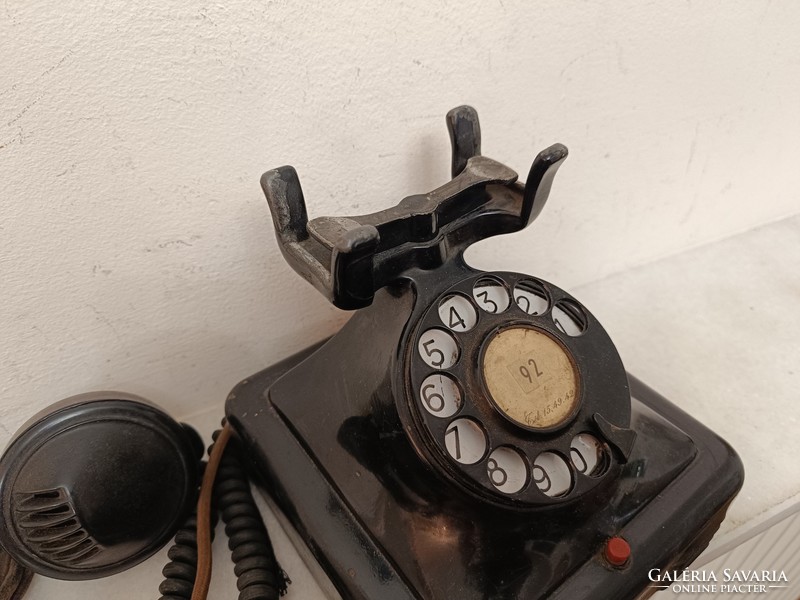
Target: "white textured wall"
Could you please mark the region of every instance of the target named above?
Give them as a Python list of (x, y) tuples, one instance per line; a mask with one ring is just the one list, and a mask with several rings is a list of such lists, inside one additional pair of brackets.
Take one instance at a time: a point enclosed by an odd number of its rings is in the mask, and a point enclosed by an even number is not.
[(796, 212), (800, 187), (800, 62), (800, 4), (788, 2), (667, 2), (543, 3), (503, 0), (492, 2), (329, 2), (322, 8), (277, 1), (230, 0), (224, 3), (108, 0), (99, 8), (78, 0), (4, 0), (0, 14), (0, 443), (33, 411), (69, 394), (97, 388), (121, 388), (148, 396), (181, 415), (222, 399), (239, 379), (333, 330), (347, 316), (331, 308), (284, 264), (257, 181), (265, 169), (291, 162), (299, 170), (311, 215), (359, 213), (383, 208), (409, 193), (427, 191), (446, 180), (450, 160), (443, 113), (460, 102), (477, 106), (484, 125), (484, 152), (526, 173), (535, 152), (557, 140), (569, 145), (571, 156), (558, 175), (549, 206), (531, 231), (481, 244), (471, 255), (479, 266), (530, 271), (568, 287)]

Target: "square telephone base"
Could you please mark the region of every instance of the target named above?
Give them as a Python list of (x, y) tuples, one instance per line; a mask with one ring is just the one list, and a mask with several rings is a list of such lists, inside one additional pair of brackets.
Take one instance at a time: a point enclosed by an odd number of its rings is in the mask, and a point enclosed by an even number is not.
[[(724, 440), (631, 375), (632, 425), (638, 436), (630, 458), (603, 497), (549, 509), (506, 511), (461, 498), (443, 483), (439, 495), (425, 497), (402, 477), (397, 457), (385, 451), (385, 432), (376, 433), (368, 404), (357, 406), (298, 396), (273, 398), (269, 388), (284, 374), (313, 354), (323, 344), (317, 344), (240, 382), (226, 401), (226, 415), (248, 448), (256, 480), (297, 532), (344, 600), (522, 599), (548, 598), (561, 600), (644, 598), (658, 590), (648, 578), (649, 569), (684, 569), (704, 550), (723, 519), (728, 505), (744, 480), (741, 460)], [(630, 545), (630, 556), (623, 566), (613, 566), (605, 556), (606, 541), (618, 535)], [(291, 404), (293, 414), (314, 414), (316, 418), (295, 423), (285, 414)]]

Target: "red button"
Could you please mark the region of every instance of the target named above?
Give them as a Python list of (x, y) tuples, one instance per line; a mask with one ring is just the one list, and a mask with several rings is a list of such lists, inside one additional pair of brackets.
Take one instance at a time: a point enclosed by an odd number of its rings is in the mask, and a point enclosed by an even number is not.
[(613, 537), (608, 540), (605, 547), (604, 554), (607, 561), (614, 566), (623, 566), (628, 560), (631, 553), (631, 549), (627, 541), (620, 537)]

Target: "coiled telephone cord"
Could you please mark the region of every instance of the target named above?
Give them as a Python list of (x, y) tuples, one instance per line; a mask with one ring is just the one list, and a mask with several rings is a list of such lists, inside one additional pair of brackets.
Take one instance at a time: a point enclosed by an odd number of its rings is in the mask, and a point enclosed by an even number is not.
[(242, 451), (238, 438), (232, 438), (228, 443), (227, 449), (222, 457), (215, 487), (215, 494), (225, 526), (225, 530), (235, 566), (234, 571), (237, 576), (237, 586), (240, 591), (238, 600), (257, 600), (276, 599), (286, 593), (289, 580), (277, 562), (265, 525), (253, 499), (244, 466)]
[[(170, 562), (166, 564), (162, 571), (165, 578), (158, 589), (162, 595), (158, 600), (187, 600), (191, 597), (197, 570), (197, 513), (195, 509), (182, 527), (176, 533), (173, 544), (168, 551)], [(216, 524), (218, 516), (216, 510), (212, 510), (212, 525)], [(211, 530), (213, 536), (214, 526)]]
[(275, 600), (285, 594), (290, 581), (276, 560), (270, 539), (251, 493), (239, 443), (228, 424), (223, 419), (223, 428), (213, 434), (213, 442), (209, 449), (209, 460), (204, 472), (196, 512), (179, 532), (168, 554), (171, 560), (163, 570), (165, 580), (159, 589), (163, 595), (161, 600), (206, 600), (211, 579), (211, 544), (216, 516), (213, 504), (217, 507), (225, 523), (239, 591), (239, 600)]

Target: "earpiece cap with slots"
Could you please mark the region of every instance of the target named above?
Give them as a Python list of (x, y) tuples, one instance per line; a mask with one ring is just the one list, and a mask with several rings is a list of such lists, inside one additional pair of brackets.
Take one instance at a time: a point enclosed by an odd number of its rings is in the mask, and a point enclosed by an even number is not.
[(172, 537), (196, 500), (202, 442), (195, 431), (178, 423), (156, 406), (137, 396), (113, 392), (104, 392), (76, 396), (52, 405), (32, 418), (17, 432), (0, 460), (0, 544), (16, 561), (37, 573), (54, 578), (74, 580), (90, 579), (111, 575), (137, 564), (157, 551)]

